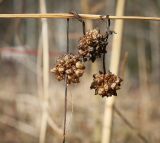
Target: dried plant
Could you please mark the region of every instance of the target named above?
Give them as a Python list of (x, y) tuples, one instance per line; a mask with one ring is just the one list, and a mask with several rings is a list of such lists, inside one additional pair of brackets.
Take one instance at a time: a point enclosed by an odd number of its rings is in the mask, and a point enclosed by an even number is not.
[(78, 48), (78, 55), (79, 53), (80, 57), (82, 57), (84, 61), (91, 60), (93, 62), (97, 59), (95, 58), (100, 58), (102, 54), (107, 52), (106, 49), (107, 44), (108, 46), (108, 42), (109, 34), (110, 36), (113, 32), (108, 30), (103, 34), (99, 33), (101, 32), (95, 29), (92, 30), (88, 31), (84, 36), (80, 38)]
[(103, 97), (107, 96), (108, 97), (114, 95), (112, 96), (117, 96), (117, 92), (115, 92), (119, 89), (120, 89), (121, 84), (122, 80), (121, 78), (116, 75), (112, 74), (109, 70), (109, 72), (105, 74), (104, 73), (100, 71), (99, 73), (93, 75), (93, 82), (92, 82), (90, 87), (91, 89), (95, 89), (95, 95), (97, 95), (97, 94)]
[(58, 81), (65, 80), (65, 103), (64, 122), (63, 143), (65, 143), (66, 127), (67, 104), (67, 84), (75, 83), (79, 83), (80, 82), (80, 78), (84, 73), (85, 67), (83, 63), (83, 62), (87, 61), (91, 61), (94, 62), (97, 58), (101, 58), (103, 55), (103, 72), (99, 72), (99, 74), (94, 74), (93, 77), (93, 81), (91, 84), (90, 89), (95, 89), (95, 93), (97, 96), (97, 94), (103, 97), (116, 96), (117, 96), (117, 90), (120, 89), (122, 79), (116, 75), (115, 75), (110, 72), (106, 73), (105, 62), (105, 55), (107, 52), (106, 48), (108, 44), (108, 40), (109, 36), (114, 32), (109, 29), (110, 24), (110, 20), (108, 18), (108, 23), (106, 32), (102, 35), (99, 30), (94, 29), (89, 31), (85, 33), (85, 23), (77, 13), (73, 13), (74, 16), (81, 22), (82, 22), (83, 30), (83, 37), (80, 38), (78, 46), (78, 54), (73, 54), (69, 53), (69, 35), (68, 37), (69, 31), (69, 18), (67, 21), (67, 54), (64, 55), (60, 57), (56, 60), (56, 66), (50, 71), (55, 74), (56, 78)]
[(51, 72), (55, 73), (56, 79), (60, 81), (65, 79), (65, 75), (67, 75), (67, 84), (75, 83), (79, 83), (79, 78), (83, 75), (85, 67), (80, 58), (78, 55), (70, 54), (66, 54), (62, 56), (57, 59), (57, 64), (52, 70), (51, 68)]

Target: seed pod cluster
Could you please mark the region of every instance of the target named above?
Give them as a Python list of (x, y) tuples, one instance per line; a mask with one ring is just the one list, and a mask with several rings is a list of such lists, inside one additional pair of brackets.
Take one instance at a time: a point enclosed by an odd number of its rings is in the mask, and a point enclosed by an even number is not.
[(85, 67), (83, 63), (81, 61), (78, 55), (68, 54), (66, 54), (61, 57), (60, 57), (55, 61), (57, 62), (56, 66), (52, 69), (51, 68), (51, 72), (55, 73), (56, 79), (60, 81), (65, 79), (65, 74), (67, 77), (67, 84), (75, 83), (79, 83), (79, 78), (83, 75)]
[(100, 58), (102, 54), (107, 52), (106, 49), (107, 44), (108, 46), (108, 39), (109, 35), (110, 35), (114, 32), (108, 31), (103, 35), (101, 34), (100, 33), (98, 30), (94, 29), (89, 31), (84, 35), (84, 36), (80, 38), (78, 48), (78, 55), (79, 53), (80, 57), (82, 57), (84, 61), (91, 60), (93, 62), (97, 59), (95, 58)]
[(99, 74), (94, 74), (93, 77), (93, 82), (92, 82), (90, 87), (91, 89), (95, 89), (95, 95), (97, 95), (97, 94), (103, 97), (107, 96), (108, 97), (114, 95), (112, 96), (117, 96), (117, 92), (116, 92), (119, 88), (120, 90), (121, 83), (123, 80), (119, 77), (118, 76), (113, 74), (109, 71), (109, 72), (105, 74), (101, 72), (97, 73)]

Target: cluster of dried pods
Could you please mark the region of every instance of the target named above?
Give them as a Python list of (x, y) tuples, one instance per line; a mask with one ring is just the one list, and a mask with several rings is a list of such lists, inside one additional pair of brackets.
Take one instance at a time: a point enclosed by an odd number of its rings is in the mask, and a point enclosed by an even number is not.
[(100, 31), (99, 31), (95, 29), (91, 30), (84, 35), (84, 36), (80, 38), (78, 48), (78, 53), (83, 59), (83, 61), (91, 60), (93, 62), (97, 59), (95, 58), (100, 58), (102, 54), (107, 52), (106, 49), (107, 44), (108, 46), (108, 38), (110, 34), (111, 36), (112, 32), (107, 30), (105, 34), (101, 34)]
[(121, 84), (122, 80), (121, 78), (116, 75), (112, 74), (109, 70), (105, 75), (103, 72), (99, 71), (99, 73), (93, 75), (93, 82), (92, 82), (90, 87), (91, 89), (95, 89), (95, 95), (97, 95), (97, 94), (103, 97), (106, 96), (108, 97), (113, 95), (116, 96), (117, 96), (117, 94), (116, 90), (120, 89)]
[[(60, 81), (65, 79), (65, 75), (67, 78), (67, 84), (75, 83), (79, 83), (80, 82), (79, 78), (83, 75), (85, 68), (83, 62), (87, 61), (91, 60), (89, 61), (95, 62), (96, 58), (100, 58), (103, 54), (107, 53), (106, 48), (108, 44), (108, 40), (109, 36), (113, 33), (112, 31), (108, 30), (103, 34), (101, 34), (99, 30), (94, 29), (87, 32), (80, 38), (78, 46), (78, 54), (66, 54), (58, 58), (56, 62), (57, 62), (56, 66), (51, 70), (55, 75), (58, 81), (59, 80)], [(113, 95), (116, 96), (117, 94), (116, 90), (120, 89), (120, 87), (122, 80), (121, 78), (109, 72), (105, 74), (105, 73), (100, 72), (99, 74), (94, 74), (93, 77), (93, 81), (91, 84), (90, 88), (95, 90), (95, 94), (97, 95), (97, 94), (103, 97), (105, 96), (108, 97)]]
[(79, 78), (83, 75), (85, 67), (81, 60), (80, 59), (78, 55), (68, 54), (67, 54), (63, 55), (64, 56), (58, 58), (57, 61), (57, 65), (50, 71), (54, 73), (55, 73), (57, 80), (59, 80), (60, 81), (65, 79), (65, 74), (67, 77), (67, 84), (75, 83), (79, 83)]

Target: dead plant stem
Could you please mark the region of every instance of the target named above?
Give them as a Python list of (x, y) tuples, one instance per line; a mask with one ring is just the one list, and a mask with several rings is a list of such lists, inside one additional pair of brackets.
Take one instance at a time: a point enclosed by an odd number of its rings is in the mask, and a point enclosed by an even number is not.
[[(39, 14), (34, 13), (30, 14), (0, 14), (0, 18), (38, 18), (36, 19), (41, 18), (54, 18), (59, 19), (57, 18), (64, 19), (71, 18), (75, 18), (73, 14), (65, 13), (43, 13)], [(137, 16), (109, 16), (109, 18), (114, 20), (118, 19), (127, 20), (147, 20), (160, 21), (160, 17), (153, 17)], [(84, 19), (91, 19), (95, 20), (97, 19), (101, 19), (101, 16), (102, 16), (102, 18), (106, 18), (105, 14), (104, 16), (101, 15), (87, 14), (79, 14), (79, 16), (80, 16)]]
[[(65, 143), (66, 137), (66, 124), (67, 110), (67, 91), (68, 93), (67, 84), (67, 75), (65, 75), (65, 96), (64, 109), (64, 124), (63, 137), (63, 143)], [(67, 55), (69, 52), (69, 19), (67, 19), (67, 29), (66, 33), (67, 37), (67, 50), (66, 48)]]

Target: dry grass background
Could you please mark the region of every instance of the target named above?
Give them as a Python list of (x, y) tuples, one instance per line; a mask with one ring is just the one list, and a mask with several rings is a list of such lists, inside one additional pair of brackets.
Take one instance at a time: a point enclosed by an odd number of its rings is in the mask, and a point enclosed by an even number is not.
[[(21, 76), (17, 74), (12, 67), (8, 67), (10, 72), (2, 71), (1, 75), (6, 75), (0, 77), (1, 81), (0, 88), (0, 107), (1, 111), (0, 126), (0, 134), (1, 142), (7, 143), (12, 142), (18, 143), (23, 142), (38, 142), (38, 136), (40, 127), (41, 115), (41, 104), (39, 99), (37, 96), (36, 83), (30, 83), (30, 87), (32, 87), (32, 91), (25, 91), (26, 87), (24, 83), (20, 80)], [(95, 96), (93, 91), (89, 90), (90, 82), (92, 78), (91, 74), (86, 73), (82, 79), (80, 84), (76, 86), (69, 87), (68, 100), (67, 130), (67, 131), (72, 137), (67, 140), (74, 142), (84, 142), (88, 143), (89, 142), (96, 143), (100, 142), (102, 126), (104, 107), (104, 99), (98, 96)], [(138, 87), (133, 85), (134, 82), (128, 81), (126, 77), (122, 90), (118, 92), (118, 96), (117, 100), (116, 105), (128, 119), (139, 130), (150, 140), (154, 142), (159, 142), (160, 138), (158, 133), (160, 128), (159, 119), (159, 115), (160, 111), (157, 107), (158, 103), (158, 93), (153, 95), (150, 97), (149, 103), (142, 107), (141, 104), (140, 95)], [(49, 114), (50, 116), (60, 129), (62, 129), (63, 122), (64, 102), (64, 83), (60, 82), (54, 81), (51, 74), (51, 82), (49, 90)], [(140, 142), (132, 130), (130, 130), (118, 116), (115, 115), (114, 121), (113, 142)], [(50, 126), (47, 129), (47, 133), (46, 142), (60, 142), (61, 137), (54, 132)], [(146, 106), (150, 107), (147, 115), (147, 119), (143, 119), (145, 113), (143, 111)], [(19, 123), (25, 123), (25, 125)]]
[[(122, 89), (118, 92), (118, 96), (116, 102), (116, 106), (133, 125), (151, 142), (157, 143), (160, 142), (160, 125), (159, 121), (160, 117), (160, 109), (158, 106), (160, 101), (159, 78), (159, 49), (159, 23), (155, 22), (143, 22), (140, 23), (136, 22), (125, 22), (122, 46), (122, 57), (120, 63), (126, 50), (129, 55), (124, 78)], [(0, 143), (35, 143), (39, 142), (39, 138), (42, 113), (42, 98), (38, 95), (42, 94), (42, 86), (38, 92), (37, 75), (37, 57), (33, 54), (18, 54), (15, 52), (3, 52), (0, 49)], [(69, 86), (68, 97), (67, 132), (69, 136), (66, 141), (77, 143), (98, 143), (101, 141), (103, 117), (104, 111), (105, 99), (94, 95), (94, 91), (89, 90), (90, 83), (92, 79), (92, 74), (102, 68), (99, 61), (96, 67), (88, 63), (86, 72), (79, 85)], [(9, 46), (18, 50), (33, 50), (37, 51), (40, 25), (39, 21), (31, 20), (26, 21), (12, 20), (1, 21), (0, 36), (0, 48), (5, 48)], [(47, 126), (46, 143), (59, 143), (62, 139), (61, 133), (63, 129), (64, 109), (64, 83), (56, 81), (53, 75), (49, 73), (50, 84), (49, 85), (49, 106), (48, 111), (50, 118), (49, 125)], [(69, 11), (71, 6), (82, 13), (109, 13), (114, 16), (115, 1), (109, 0), (102, 0), (98, 2), (96, 1), (90, 2), (89, 7), (79, 7), (79, 3), (76, 2), (70, 3), (66, 1), (47, 1), (48, 12), (55, 12)], [(50, 52), (56, 52), (50, 56), (50, 70), (53, 65), (57, 56), (55, 53), (63, 52), (66, 45), (65, 33), (66, 23), (62, 20), (48, 20), (49, 26), (49, 40)], [(121, 119), (117, 114), (114, 114), (112, 142), (123, 143), (141, 142), (136, 135)], [(127, 1), (125, 15), (132, 15), (159, 16), (159, 2), (155, 1), (153, 2), (144, 0), (140, 2), (137, 0), (133, 2)], [(38, 7), (35, 3), (30, 7), (32, 1), (25, 1), (26, 7), (21, 8), (23, 4), (16, 1), (9, 2), (0, 0), (0, 10), (2, 13), (13, 12), (17, 13), (22, 11), (27, 12), (37, 12)], [(76, 21), (71, 21), (70, 36), (70, 48), (73, 53), (78, 39), (82, 33), (81, 24)], [(88, 22), (89, 27), (98, 27), (103, 29), (104, 25), (100, 22)], [(111, 45), (109, 45), (109, 49), (107, 55), (107, 69), (110, 61)], [(39, 75), (41, 80), (41, 65), (39, 65)], [(105, 8), (104, 2), (108, 4)], [(113, 28), (114, 22), (111, 23)], [(157, 2), (157, 5), (153, 4)]]

